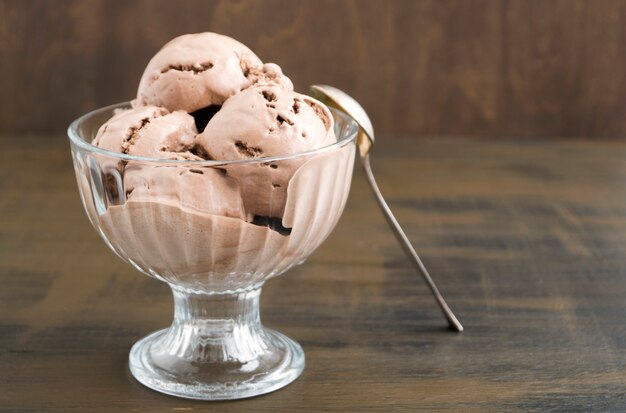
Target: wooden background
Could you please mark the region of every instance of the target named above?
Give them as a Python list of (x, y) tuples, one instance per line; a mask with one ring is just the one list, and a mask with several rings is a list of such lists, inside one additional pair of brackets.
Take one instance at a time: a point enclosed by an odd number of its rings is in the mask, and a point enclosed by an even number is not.
[(369, 110), (379, 134), (391, 136), (462, 135), (481, 137), (623, 137), (626, 127), (626, 0), (495, 0), (299, 1), (277, 0), (260, 1), (158, 0), (151, 1), (57, 0), (0, 0), (0, 133), (61, 133), (74, 117), (96, 107), (132, 98), (145, 63), (171, 37), (187, 32), (214, 31), (233, 36), (251, 47), (263, 60), (278, 62), (302, 92), (312, 83), (331, 83), (353, 94)]

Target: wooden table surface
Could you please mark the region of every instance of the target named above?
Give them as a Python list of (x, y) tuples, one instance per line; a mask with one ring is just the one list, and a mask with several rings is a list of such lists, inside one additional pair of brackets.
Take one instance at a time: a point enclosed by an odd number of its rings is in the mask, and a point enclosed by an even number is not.
[(129, 347), (142, 336), (169, 323), (173, 307), (168, 287), (133, 270), (110, 252), (88, 223), (79, 200), (66, 139), (62, 136), (31, 137), (3, 136), (0, 161), (0, 412), (115, 412), (119, 411), (322, 412), (376, 411), (481, 412), (622, 412), (626, 410), (626, 143), (591, 141), (474, 141), (459, 139), (381, 140), (372, 160), (382, 189), (448, 301), (467, 328), (461, 335), (450, 332), (427, 290), (401, 252), (372, 199), (360, 170), (356, 172), (348, 205), (334, 233), (305, 264), (266, 284), (262, 301), (263, 322), (302, 343), (308, 362), (302, 377), (284, 389), (268, 395), (242, 401), (219, 403), (189, 401), (158, 394), (133, 381), (126, 364)]

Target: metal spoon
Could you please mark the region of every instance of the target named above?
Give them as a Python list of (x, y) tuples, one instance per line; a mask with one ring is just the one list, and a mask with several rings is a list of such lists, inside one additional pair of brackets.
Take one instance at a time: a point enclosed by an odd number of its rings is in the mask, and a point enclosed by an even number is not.
[(421, 260), (384, 199), (376, 183), (370, 164), (369, 153), (374, 143), (374, 133), (372, 124), (364, 109), (356, 100), (346, 93), (334, 87), (326, 85), (314, 85), (310, 87), (313, 96), (327, 105), (344, 111), (356, 121), (360, 128), (358, 133), (357, 142), (363, 166), (368, 181), (379, 206), (402, 248), (424, 280), (428, 286), (447, 320), (451, 329), (459, 332), (463, 331), (463, 327), (445, 301)]

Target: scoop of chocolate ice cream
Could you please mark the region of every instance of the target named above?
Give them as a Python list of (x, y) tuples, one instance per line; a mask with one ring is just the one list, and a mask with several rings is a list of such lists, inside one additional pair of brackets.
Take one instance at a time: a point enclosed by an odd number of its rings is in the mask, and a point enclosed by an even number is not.
[(283, 75), (278, 65), (264, 65), (261, 61), (251, 50), (241, 43), (229, 37), (213, 33), (200, 33), (180, 36), (170, 41), (151, 59), (144, 72), (139, 85), (137, 98), (134, 103), (136, 106), (153, 105), (164, 107), (170, 110), (183, 110), (191, 112), (213, 105), (220, 105), (228, 98), (256, 82), (264, 83), (272, 82), (292, 89), (291, 81)]
[(142, 106), (118, 112), (115, 116), (102, 125), (92, 143), (97, 146), (111, 151), (146, 157), (170, 159), (202, 159), (189, 151), (194, 147), (197, 132), (193, 117), (182, 111), (169, 112), (165, 109), (153, 106)]
[[(232, 178), (226, 176), (223, 170), (200, 166), (171, 164), (165, 165), (135, 160), (124, 163), (118, 162), (107, 167), (111, 174), (115, 173), (114, 169), (123, 173), (123, 191), (126, 198), (133, 201), (161, 202), (201, 212), (242, 219), (246, 218), (237, 182)], [(152, 106), (146, 106), (120, 111), (101, 127), (94, 140), (94, 144), (109, 150), (145, 157), (177, 160), (200, 160), (204, 159), (191, 152), (194, 148), (197, 133), (193, 117), (182, 111), (168, 113), (165, 109)]]
[[(235, 160), (290, 155), (322, 147), (335, 142), (336, 138), (333, 131), (333, 119), (328, 109), (321, 103), (310, 97), (273, 85), (251, 87), (229, 98), (211, 120), (197, 139), (197, 143), (212, 159)], [(297, 168), (304, 161), (297, 159), (277, 162), (255, 163), (248, 165), (234, 164), (226, 168), (228, 174), (239, 181), (245, 208), (249, 214), (262, 217), (281, 218), (284, 211), (287, 187), (290, 179)]]

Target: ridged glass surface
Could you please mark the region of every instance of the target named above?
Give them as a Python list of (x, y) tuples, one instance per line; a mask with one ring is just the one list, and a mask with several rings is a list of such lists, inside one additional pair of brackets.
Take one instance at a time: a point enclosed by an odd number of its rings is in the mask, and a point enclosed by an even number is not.
[[(259, 315), (259, 297), (263, 282), (303, 262), (328, 236), (338, 221), (347, 200), (354, 162), (356, 125), (341, 112), (333, 111), (338, 143), (314, 151), (280, 158), (261, 158), (244, 162), (190, 161), (157, 161), (106, 152), (89, 144), (103, 122), (111, 116), (115, 107), (107, 107), (91, 113), (75, 121), (69, 129), (73, 159), (81, 198), (90, 221), (109, 247), (124, 260), (143, 273), (168, 283), (174, 293), (175, 315), (171, 328), (151, 334), (134, 345), (130, 357), (130, 370), (140, 382), (158, 391), (183, 397), (202, 399), (234, 399), (262, 394), (283, 387), (298, 377), (304, 367), (304, 354), (297, 343), (279, 333), (263, 328)], [(282, 216), (266, 217), (248, 213), (255, 202), (264, 203), (264, 211), (282, 211)]]

